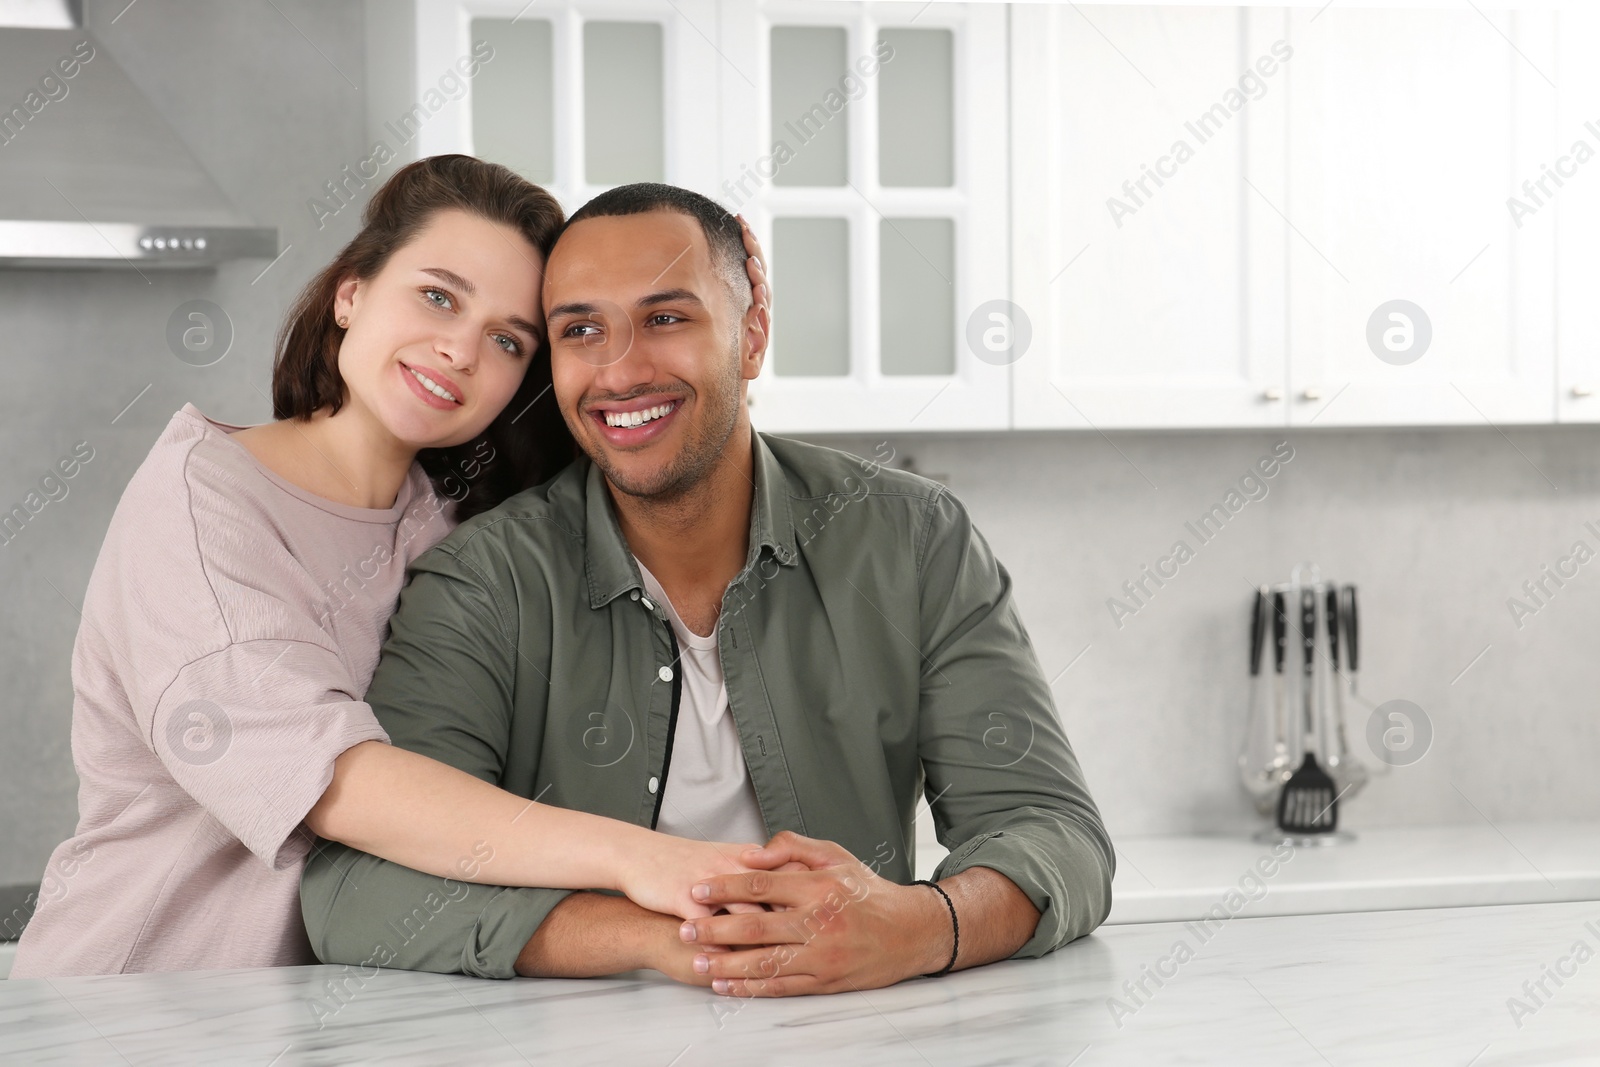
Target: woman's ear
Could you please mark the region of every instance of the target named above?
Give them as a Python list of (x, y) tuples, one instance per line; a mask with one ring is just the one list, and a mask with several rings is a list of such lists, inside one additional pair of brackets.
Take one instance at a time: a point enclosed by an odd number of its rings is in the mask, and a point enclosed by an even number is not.
[(360, 280), (354, 277), (346, 277), (336, 288), (334, 298), (333, 316), (336, 322), (343, 321), (348, 322), (354, 315), (361, 285)]

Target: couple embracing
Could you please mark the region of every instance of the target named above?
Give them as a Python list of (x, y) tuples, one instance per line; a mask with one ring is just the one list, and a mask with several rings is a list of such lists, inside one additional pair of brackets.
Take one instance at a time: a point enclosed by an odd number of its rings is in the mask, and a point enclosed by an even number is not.
[[(1012, 957), (1039, 956), (1095, 929), (1109, 910), (1113, 853), (1012, 598), (1011, 581), (960, 503), (938, 484), (843, 453), (755, 432), (744, 397), (766, 356), (770, 297), (758, 244), (742, 220), (689, 190), (647, 183), (604, 192), (567, 219), (550, 195), (497, 165), (458, 155), (427, 158), (399, 170), (367, 205), (360, 233), (302, 293), (280, 336), (272, 383), (275, 422), (246, 428), (215, 422), (188, 404), (174, 416), (122, 496), (91, 578), (72, 661), (80, 825), (52, 856), (11, 977), (336, 963), (494, 976), (600, 976), (645, 968), (731, 996), (777, 996), (872, 988)], [(929, 882), (913, 882), (915, 812), (925, 796), (948, 854)]]

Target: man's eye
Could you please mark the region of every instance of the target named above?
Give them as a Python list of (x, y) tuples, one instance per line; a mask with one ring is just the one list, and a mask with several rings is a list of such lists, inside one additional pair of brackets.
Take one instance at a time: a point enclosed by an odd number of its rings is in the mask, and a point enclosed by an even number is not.
[(659, 313), (650, 317), (646, 322), (651, 325), (664, 325), (682, 321), (680, 317), (667, 313)]
[(597, 327), (593, 324), (587, 323), (576, 323), (566, 328), (563, 332), (563, 337), (575, 337), (588, 336), (591, 334), (581, 331), (588, 331), (599, 332)]
[[(448, 294), (441, 290), (434, 288), (426, 288), (422, 290), (426, 300), (435, 306), (444, 309), (451, 309), (453, 305)], [(434, 297), (440, 298), (436, 301)]]

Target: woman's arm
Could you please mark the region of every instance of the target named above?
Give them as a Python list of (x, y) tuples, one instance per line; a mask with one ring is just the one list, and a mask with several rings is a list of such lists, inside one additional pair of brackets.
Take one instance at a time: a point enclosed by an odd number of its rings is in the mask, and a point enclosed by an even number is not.
[[(649, 910), (691, 918), (710, 916), (712, 910), (690, 899), (689, 886), (709, 875), (750, 871), (736, 860), (741, 851), (761, 843), (724, 844), (683, 839), (610, 818), (529, 801), (437, 760), (378, 741), (364, 741), (344, 751), (335, 761), (333, 781), (303, 820), (314, 833), (425, 873), (472, 882), (511, 886), (618, 890)], [(729, 910), (759, 910), (758, 904)]]

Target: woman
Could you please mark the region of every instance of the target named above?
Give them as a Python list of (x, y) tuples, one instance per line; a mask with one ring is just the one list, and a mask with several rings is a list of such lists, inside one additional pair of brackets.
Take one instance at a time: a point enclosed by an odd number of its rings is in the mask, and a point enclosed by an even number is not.
[[(543, 259), (564, 218), (554, 198), (500, 166), (455, 154), (424, 159), (396, 172), (365, 209), (362, 231), (303, 292), (281, 333), (273, 380), (274, 423), (245, 428), (215, 422), (189, 404), (175, 415), (121, 498), (89, 583), (73, 657), (73, 750), (80, 781), (78, 833), (53, 853), (12, 970), (12, 978), (316, 963), (299, 914), (298, 881), (316, 834), (438, 876), (506, 885), (619, 889), (649, 909), (696, 918), (710, 913), (687, 895), (697, 878), (746, 869), (732, 859), (743, 846), (689, 841), (600, 817), (529, 802), (449, 766), (392, 746), (363, 698), (409, 563), (461, 521), (552, 475), (573, 458), (572, 444), (553, 402), (540, 302)], [(750, 276), (765, 323), (767, 288), (749, 229)]]

